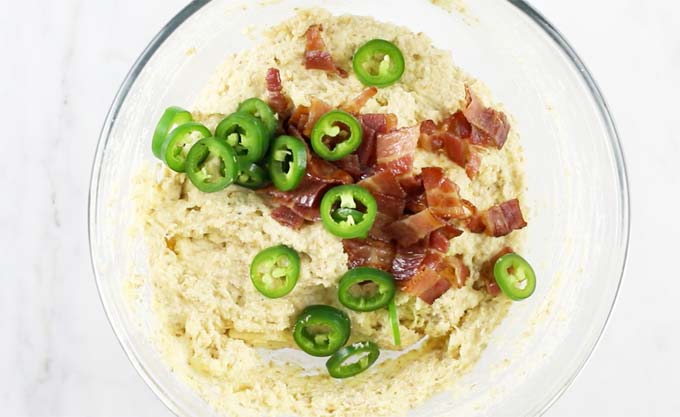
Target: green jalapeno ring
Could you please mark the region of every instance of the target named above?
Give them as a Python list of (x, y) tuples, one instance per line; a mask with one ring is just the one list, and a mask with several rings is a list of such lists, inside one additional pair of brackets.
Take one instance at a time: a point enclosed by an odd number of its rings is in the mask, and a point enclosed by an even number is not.
[(223, 119), (218, 125), (215, 131), (215, 136), (225, 141), (233, 147), (239, 157), (243, 158), (249, 162), (259, 162), (265, 155), (269, 146), (269, 137), (263, 124), (259, 119), (248, 113), (237, 113), (231, 114)]
[[(393, 299), (396, 293), (396, 289), (394, 278), (388, 273), (378, 269), (366, 267), (359, 267), (348, 271), (341, 277), (338, 286), (338, 298), (341, 304), (350, 309), (356, 311), (364, 312), (375, 311), (388, 305)], [(363, 294), (356, 294), (358, 286)]]
[[(355, 117), (348, 113), (340, 110), (333, 110), (326, 113), (318, 119), (312, 130), (311, 137), (311, 145), (314, 151), (321, 157), (326, 160), (335, 161), (343, 158), (358, 149), (362, 142), (363, 130), (361, 124)], [(331, 142), (336, 142), (338, 143), (328, 145), (324, 140), (329, 137)]]
[(280, 298), (290, 293), (295, 286), (298, 280), (300, 272), (300, 258), (298, 253), (293, 249), (284, 245), (278, 245), (262, 250), (256, 255), (251, 263), (250, 272), (250, 278), (255, 288), (264, 296), (270, 298)]
[(391, 85), (399, 80), (403, 74), (405, 69), (405, 63), (403, 55), (399, 48), (391, 42), (380, 39), (373, 39), (358, 48), (353, 57), (353, 68), (356, 76), (364, 85), (382, 88)]
[[(344, 238), (365, 238), (368, 234), (374, 223), (377, 213), (377, 204), (375, 199), (371, 193), (363, 187), (356, 185), (341, 185), (333, 188), (326, 192), (322, 199), (320, 206), (320, 214), (323, 225), (327, 231), (336, 236)], [(353, 209), (358, 211), (363, 215), (359, 216), (349, 216), (339, 221), (335, 219), (342, 219), (340, 209)], [(361, 217), (357, 223), (355, 217)], [(336, 215), (334, 219), (333, 214)]]
[(185, 172), (185, 164), (187, 155), (189, 150), (194, 143), (201, 139), (212, 136), (210, 130), (202, 124), (195, 122), (187, 122), (173, 129), (167, 136), (165, 141), (162, 146), (161, 155), (163, 160), (169, 168), (177, 172)]
[(536, 279), (534, 271), (530, 264), (526, 260), (516, 253), (509, 253), (500, 257), (494, 265), (494, 277), (498, 285), (506, 296), (513, 300), (517, 301), (525, 299), (532, 295), (535, 290), (536, 284)]
[(155, 128), (152, 140), (152, 151), (155, 156), (160, 159), (163, 160), (162, 148), (168, 135), (173, 129), (182, 124), (193, 121), (191, 113), (183, 108), (175, 106), (171, 106), (166, 109), (160, 118)]
[(246, 100), (239, 104), (236, 112), (244, 112), (250, 114), (260, 120), (265, 127), (268, 137), (271, 138), (274, 134), (278, 125), (278, 121), (274, 113), (266, 102), (258, 98), (254, 97)]
[(193, 145), (189, 151), (186, 159), (185, 166), (186, 173), (191, 182), (200, 190), (204, 192), (216, 192), (225, 188), (233, 182), (238, 172), (238, 162), (236, 154), (232, 147), (220, 140), (214, 137), (208, 137), (200, 140)]
[(297, 188), (305, 174), (307, 165), (307, 150), (305, 145), (300, 139), (290, 136), (284, 135), (276, 138), (273, 143), (270, 151), (269, 164), (269, 171), (271, 179), (276, 188), (282, 191), (289, 191)]
[[(373, 342), (368, 341), (356, 342), (339, 350), (325, 363), (330, 376), (334, 378), (345, 378), (353, 376), (365, 371), (373, 365), (379, 357), (380, 353), (379, 347)], [(346, 363), (357, 357), (361, 357), (353, 363)]]
[(298, 317), (294, 326), (293, 333), (294, 340), (301, 349), (312, 356), (330, 356), (344, 345), (349, 338), (351, 325), (350, 320), (346, 313), (333, 307), (325, 305), (313, 305), (305, 308)]
[(235, 180), (235, 183), (241, 186), (252, 189), (258, 189), (263, 187), (269, 183), (269, 173), (266, 169), (257, 164), (246, 161), (242, 158), (239, 158), (239, 172)]

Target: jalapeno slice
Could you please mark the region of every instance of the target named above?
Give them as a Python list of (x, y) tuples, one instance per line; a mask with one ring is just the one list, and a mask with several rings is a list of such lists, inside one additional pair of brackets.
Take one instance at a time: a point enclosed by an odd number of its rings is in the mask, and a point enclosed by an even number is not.
[(168, 135), (175, 127), (193, 120), (191, 113), (184, 109), (176, 106), (171, 106), (166, 109), (159, 120), (154, 131), (152, 142), (152, 151), (155, 156), (160, 159), (163, 159), (162, 150), (163, 145)]
[(338, 286), (338, 298), (341, 304), (350, 309), (356, 311), (365, 312), (377, 310), (386, 306), (393, 300), (396, 290), (394, 279), (390, 274), (382, 270), (366, 267), (359, 267), (350, 270), (343, 275), (340, 280)]
[(278, 245), (263, 250), (256, 255), (251, 263), (250, 272), (250, 277), (253, 284), (258, 291), (267, 298), (277, 298), (282, 297), (291, 292), (297, 283), (300, 271), (300, 258), (298, 253), (293, 249), (284, 245)]
[[(336, 236), (348, 239), (351, 238), (365, 238), (372, 227), (377, 214), (377, 204), (375, 199), (369, 191), (360, 186), (354, 185), (342, 185), (330, 189), (323, 197), (320, 206), (320, 214), (323, 224), (327, 231)], [(353, 211), (360, 212), (357, 214)], [(355, 211), (346, 210), (351, 209)]]
[(210, 130), (202, 124), (195, 122), (187, 122), (173, 129), (169, 134), (163, 144), (161, 153), (162, 158), (169, 168), (177, 172), (185, 172), (185, 163), (188, 152), (194, 143), (201, 139), (212, 136)]
[(333, 307), (325, 305), (313, 305), (305, 308), (297, 319), (293, 331), (293, 337), (297, 345), (304, 351), (313, 356), (327, 356), (331, 355), (343, 346), (348, 340), (350, 333), (350, 318), (343, 312)]
[(321, 116), (314, 126), (311, 135), (311, 145), (316, 154), (326, 160), (335, 161), (341, 159), (355, 151), (361, 145), (363, 132), (361, 124), (355, 117), (348, 113), (340, 110), (333, 110)]
[(185, 167), (186, 173), (191, 182), (200, 190), (204, 192), (216, 192), (225, 188), (233, 182), (238, 172), (238, 163), (236, 154), (231, 146), (214, 137), (210, 137), (199, 140), (192, 146), (186, 158)]
[(254, 97), (243, 101), (238, 107), (236, 111), (250, 114), (260, 120), (264, 126), (267, 134), (270, 139), (273, 136), (277, 128), (278, 122), (274, 113), (269, 106), (269, 105), (262, 100)]
[(345, 378), (354, 376), (366, 370), (375, 363), (379, 356), (380, 352), (379, 347), (373, 342), (368, 341), (356, 342), (339, 350), (325, 363), (330, 376), (334, 378)]
[(391, 325), (393, 336), (393, 342), (395, 346), (401, 346), (400, 335), (399, 320), (397, 308), (393, 298), (388, 305), (388, 313)]
[(258, 189), (263, 187), (269, 183), (269, 175), (267, 170), (259, 165), (244, 160), (239, 157), (239, 172), (236, 178), (235, 183), (244, 187), (252, 189)]
[(288, 191), (295, 189), (300, 183), (305, 173), (307, 164), (307, 152), (305, 144), (299, 139), (291, 136), (280, 136), (275, 139), (270, 152), (269, 167), (269, 171), (272, 182), (279, 190)]
[(261, 160), (266, 153), (269, 146), (269, 137), (264, 126), (261, 121), (251, 114), (238, 112), (230, 115), (223, 119), (218, 125), (215, 131), (215, 136), (220, 138), (233, 147), (239, 157), (244, 159), (249, 162), (257, 162)]
[(370, 86), (375, 86), (380, 88), (389, 86), (399, 80), (403, 74), (405, 69), (405, 64), (403, 55), (399, 48), (391, 42), (380, 39), (373, 39), (358, 48), (353, 57), (353, 68), (357, 78), (365, 85)]
[(494, 264), (494, 278), (505, 295), (511, 299), (517, 301), (525, 299), (532, 295), (535, 289), (536, 283), (536, 279), (534, 271), (528, 262), (518, 254), (514, 253), (510, 253), (500, 257)]

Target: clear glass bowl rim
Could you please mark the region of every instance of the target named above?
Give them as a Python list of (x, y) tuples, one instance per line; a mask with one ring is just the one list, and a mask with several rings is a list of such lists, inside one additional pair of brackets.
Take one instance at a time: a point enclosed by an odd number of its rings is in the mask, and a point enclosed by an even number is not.
[[(164, 391), (137, 356), (121, 341), (125, 333), (121, 326), (112, 320), (110, 310), (101, 293), (100, 275), (97, 270), (93, 245), (93, 235), (96, 223), (96, 208), (98, 204), (98, 188), (104, 152), (106, 148), (118, 114), (128, 94), (148, 61), (171, 34), (195, 13), (213, 0), (194, 0), (173, 17), (150, 42), (133, 64), (117, 92), (107, 114), (99, 136), (90, 175), (90, 182), (88, 198), (88, 239), (91, 264), (100, 299), (109, 323), (126, 355), (137, 372), (151, 390), (173, 414), (181, 416), (183, 407)], [(539, 12), (523, 0), (506, 0), (529, 18), (543, 30), (567, 56), (573, 66), (577, 69), (595, 102), (608, 134), (609, 144), (614, 153), (618, 178), (621, 187), (620, 194), (622, 213), (620, 221), (623, 227), (624, 243), (624, 254), (617, 285), (609, 311), (592, 348), (575, 369), (561, 388), (554, 392), (536, 415), (543, 415), (561, 396), (574, 381), (590, 358), (600, 341), (612, 314), (621, 287), (628, 258), (630, 235), (630, 193), (624, 153), (614, 121), (604, 98), (596, 82), (577, 53), (557, 29)]]

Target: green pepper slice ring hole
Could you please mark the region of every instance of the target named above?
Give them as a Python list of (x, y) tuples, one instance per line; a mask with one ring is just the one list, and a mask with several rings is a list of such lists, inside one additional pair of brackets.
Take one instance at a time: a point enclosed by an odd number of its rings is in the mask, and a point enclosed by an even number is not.
[(356, 342), (339, 350), (328, 359), (326, 366), (330, 376), (334, 378), (345, 378), (354, 376), (370, 368), (377, 360), (380, 354), (378, 345), (370, 341), (365, 341), (361, 342)]
[(256, 117), (248, 113), (241, 113), (237, 112), (225, 117), (218, 125), (215, 131), (215, 136), (223, 140), (228, 144), (233, 147), (239, 157), (244, 159), (249, 162), (258, 162), (264, 157), (269, 147), (269, 136), (263, 123)]
[(154, 131), (152, 141), (152, 153), (159, 159), (163, 160), (162, 148), (167, 139), (169, 133), (178, 126), (193, 121), (191, 113), (183, 108), (175, 106), (172, 106), (167, 108), (159, 119)]
[(346, 313), (333, 307), (325, 305), (313, 305), (305, 308), (298, 317), (295, 323), (293, 331), (293, 338), (297, 345), (304, 351), (310, 355), (319, 357), (330, 356), (344, 346), (349, 338), (351, 325), (350, 320)]
[(343, 275), (340, 280), (338, 286), (338, 298), (340, 303), (351, 310), (363, 312), (374, 311), (387, 306), (393, 300), (396, 293), (396, 287), (394, 279), (389, 273), (378, 269), (366, 267), (359, 267), (350, 270)]
[(290, 293), (295, 286), (298, 280), (300, 272), (300, 258), (298, 253), (293, 249), (284, 245), (277, 245), (260, 251), (252, 260), (250, 270), (250, 278), (255, 288), (264, 296), (270, 298), (280, 298)]
[(267, 135), (269, 138), (273, 137), (278, 125), (278, 121), (275, 114), (266, 102), (258, 98), (253, 97), (242, 102), (237, 108), (237, 112), (247, 113), (259, 119), (265, 127)]
[(186, 158), (191, 147), (199, 140), (211, 136), (210, 130), (202, 124), (195, 122), (187, 122), (173, 129), (168, 135), (162, 147), (161, 154), (163, 160), (169, 168), (176, 172), (185, 172)]
[(405, 70), (405, 63), (403, 55), (400, 49), (394, 44), (388, 41), (381, 39), (374, 39), (367, 42), (357, 49), (353, 57), (353, 68), (356, 76), (364, 85), (382, 88), (393, 84), (401, 78)]
[(321, 116), (314, 126), (311, 133), (311, 145), (314, 152), (324, 159), (334, 161), (341, 159), (358, 149), (362, 142), (363, 130), (361, 124), (355, 117), (348, 113), (340, 110), (333, 110)]
[(210, 137), (199, 140), (192, 146), (187, 155), (185, 165), (186, 173), (191, 182), (200, 190), (204, 192), (216, 192), (225, 188), (234, 181), (238, 172), (238, 162), (236, 154), (232, 147), (220, 140), (214, 137)]
[(534, 293), (536, 285), (536, 278), (534, 270), (526, 260), (516, 253), (510, 253), (500, 257), (496, 262), (493, 269), (494, 277), (498, 285), (505, 295), (511, 299), (517, 301), (525, 299)]
[(326, 192), (322, 199), (320, 206), (320, 214), (323, 226), (333, 235), (344, 238), (365, 238), (372, 227), (377, 215), (377, 204), (375, 199), (369, 191), (359, 185), (341, 185), (333, 188)]
[(306, 146), (300, 139), (290, 136), (284, 135), (276, 138), (273, 143), (271, 148), (269, 160), (269, 173), (274, 186), (281, 191), (289, 191), (297, 188), (305, 175), (307, 164), (307, 151)]

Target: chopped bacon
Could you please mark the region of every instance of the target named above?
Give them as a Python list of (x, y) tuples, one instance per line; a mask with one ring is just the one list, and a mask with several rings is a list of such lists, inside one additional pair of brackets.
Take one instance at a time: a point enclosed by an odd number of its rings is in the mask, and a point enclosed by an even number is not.
[(445, 225), (445, 226), (432, 232), (429, 237), (429, 247), (440, 252), (445, 253), (449, 250), (450, 240), (462, 234), (462, 230), (457, 228), (452, 225)]
[(403, 199), (406, 195), (399, 182), (395, 176), (390, 172), (386, 171), (382, 171), (372, 176), (365, 178), (357, 184), (367, 189), (373, 194), (382, 194), (396, 198)]
[(410, 214), (414, 214), (426, 209), (428, 207), (425, 193), (424, 192), (416, 195), (408, 195), (406, 202), (406, 208)]
[(261, 192), (273, 197), (276, 201), (288, 206), (297, 205), (304, 207), (312, 207), (317, 206), (320, 202), (323, 192), (328, 188), (329, 184), (317, 181), (306, 175), (301, 183), (296, 189), (289, 191), (282, 191), (273, 186), (266, 187)]
[(424, 120), (420, 125), (419, 146), (423, 149), (430, 152), (436, 152), (443, 149), (444, 145), (441, 134), (438, 127), (434, 121), (430, 120)]
[(396, 130), (388, 133), (377, 135), (376, 149), (377, 163), (380, 169), (390, 171), (397, 176), (412, 172), (414, 156), (420, 134), (419, 126), (415, 126)]
[(376, 87), (370, 87), (363, 90), (360, 94), (350, 101), (346, 103), (341, 104), (339, 108), (345, 111), (350, 113), (357, 114), (361, 111), (361, 108), (365, 105), (367, 101), (377, 94), (378, 90)]
[(301, 134), (307, 124), (309, 119), (310, 107), (302, 105), (296, 106), (287, 122), (289, 129), (293, 128), (299, 133), (301, 138), (303, 138)]
[(395, 253), (395, 249), (393, 244), (383, 242), (370, 239), (351, 239), (343, 241), (344, 252), (348, 254), (348, 268), (355, 268), (361, 266), (366, 266), (388, 271), (390, 270)]
[(483, 105), (480, 99), (466, 86), (466, 107), (462, 112), (466, 119), (473, 127), (470, 137), (470, 142), (484, 146), (492, 146), (498, 149), (502, 148), (507, 139), (510, 128), (509, 122), (505, 114)]
[(350, 184), (354, 182), (353, 178), (350, 174), (327, 161), (315, 156), (308, 150), (307, 170), (306, 175), (316, 181), (328, 184)]
[(476, 233), (484, 233), (490, 236), (498, 237), (507, 235), (514, 230), (520, 229), (526, 226), (527, 224), (523, 217), (518, 199), (513, 199), (491, 207), (468, 220), (466, 225), (471, 232)]
[(359, 157), (362, 166), (373, 166), (376, 161), (376, 135), (386, 133), (396, 129), (397, 123), (397, 117), (393, 114), (361, 114), (358, 118), (362, 126), (363, 133), (362, 142), (356, 153)]
[(268, 103), (272, 110), (279, 115), (279, 120), (284, 120), (288, 115), (289, 110), (292, 104), (291, 100), (282, 92), (283, 89), (279, 70), (275, 68), (269, 68), (265, 78), (268, 95)]
[(337, 66), (334, 62), (330, 52), (327, 51), (325, 43), (321, 37), (321, 33), (323, 29), (320, 24), (310, 25), (306, 32), (306, 45), (304, 55), (304, 64), (306, 69), (317, 69), (336, 74), (343, 78), (347, 78), (349, 73)]
[(435, 124), (432, 120), (427, 120), (421, 123), (420, 128), (419, 146), (425, 150), (432, 152), (437, 152), (443, 150), (449, 159), (466, 170), (467, 176), (471, 179), (476, 176), (481, 161), (479, 155), (467, 139), (471, 134), (472, 128), (461, 111), (458, 111), (447, 118), (439, 125)]
[(271, 212), (271, 216), (279, 223), (283, 225), (291, 228), (295, 230), (299, 229), (304, 223), (305, 219), (290, 208), (285, 206), (281, 206), (274, 208)]
[(334, 162), (334, 165), (340, 169), (348, 173), (355, 179), (360, 178), (363, 173), (358, 155), (356, 154), (351, 154), (339, 160)]
[(421, 173), (428, 206), (434, 215), (444, 218), (461, 219), (469, 217), (473, 214), (470, 209), (461, 198), (459, 192), (459, 187), (452, 181), (447, 178), (444, 169), (437, 167), (427, 167), (422, 169)]
[[(502, 256), (515, 251), (512, 248), (505, 246), (488, 260), (483, 263), (480, 269), (480, 278), (478, 282), (482, 285), (491, 296), (495, 296), (499, 295), (501, 291), (494, 277), (493, 271), (496, 261)], [(479, 286), (475, 287), (479, 289)]]
[(321, 116), (333, 109), (332, 106), (320, 99), (312, 98), (310, 103), (309, 114), (306, 123), (302, 132), (306, 137), (311, 137), (311, 132), (314, 126)]
[(392, 238), (396, 240), (399, 245), (407, 247), (426, 237), (432, 232), (446, 225), (442, 220), (432, 214), (429, 208), (415, 214), (407, 216), (389, 225), (385, 228)]
[(465, 284), (470, 275), (470, 270), (464, 263), (460, 254), (455, 256), (450, 256), (446, 258), (447, 263), (450, 265), (454, 272), (455, 277), (452, 283), (456, 288), (462, 288)]
[(427, 248), (425, 244), (425, 240), (421, 240), (415, 244), (408, 247), (398, 247), (391, 268), (391, 272), (395, 279), (399, 281), (406, 280), (410, 278), (417, 273), (424, 260), (427, 253)]
[(417, 274), (407, 281), (401, 288), (404, 291), (414, 295), (420, 298), (427, 303), (431, 304), (451, 287), (451, 284), (447, 278), (429, 268), (422, 268)]

